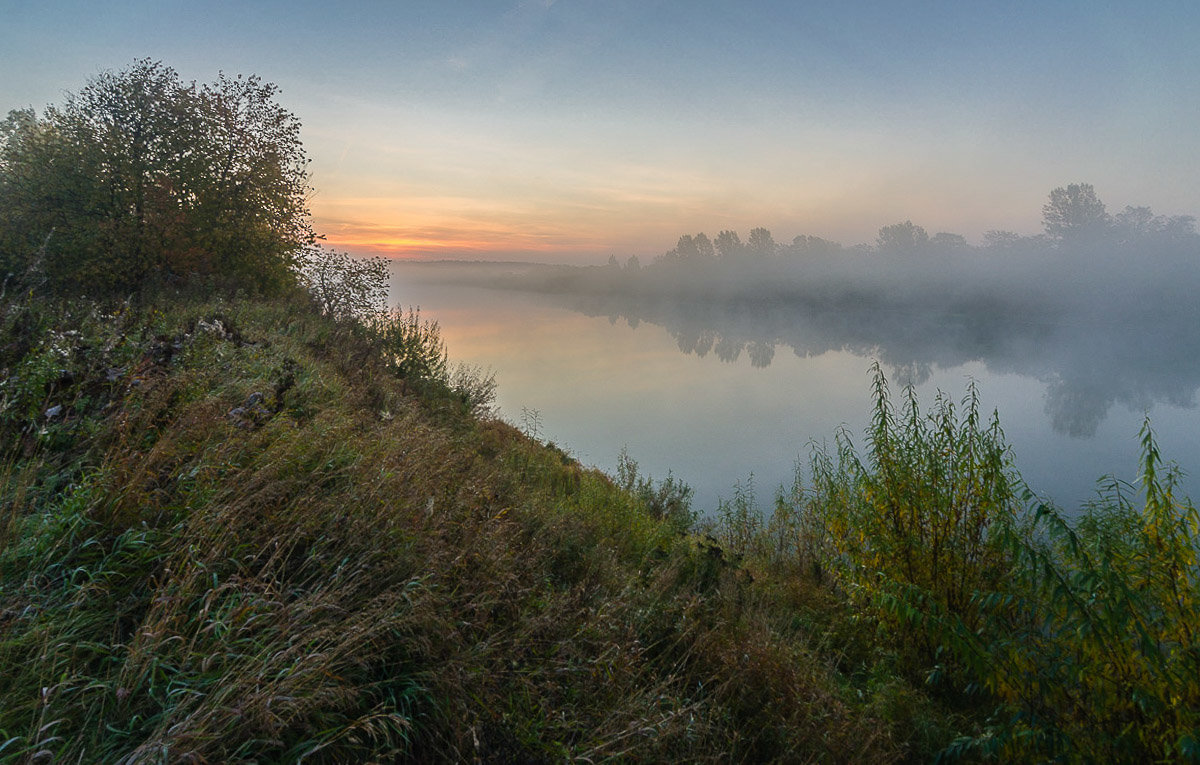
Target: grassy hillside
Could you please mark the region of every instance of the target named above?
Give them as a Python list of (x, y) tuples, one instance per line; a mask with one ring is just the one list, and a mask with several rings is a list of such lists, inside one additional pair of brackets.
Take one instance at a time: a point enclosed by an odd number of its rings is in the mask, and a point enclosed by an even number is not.
[(436, 379), (404, 377), (377, 333), (321, 315), (303, 295), (255, 303), (165, 294), (137, 305), (8, 300), (3, 309), (4, 457), (0, 485), (0, 761), (158, 761), (537, 760), (636, 758), (660, 760), (889, 760), (934, 743), (896, 719), (932, 706), (917, 691), (853, 674), (865, 665), (832, 596), (803, 577), (766, 588), (712, 538), (696, 537), (654, 500), (654, 484), (627, 474), (624, 487), (497, 420), (473, 416), (461, 395)]
[(409, 312), (340, 320), (302, 291), (254, 301), (216, 298), (210, 290), (98, 304), (10, 294), (2, 303), (0, 519), (0, 762), (497, 761), (930, 761), (1095, 761), (1196, 760), (1200, 701), (1199, 514), (1181, 498), (1147, 428), (1141, 487), (1116, 484), (1072, 525), (1022, 491), (997, 422), (981, 419), (974, 396), (923, 412), (911, 395), (895, 408), (881, 373), (865, 453), (842, 436), (766, 514), (748, 491), (721, 507), (718, 520), (695, 525), (684, 486), (640, 477), (630, 459), (610, 478), (487, 414), (488, 380), (449, 371), (435, 325)]

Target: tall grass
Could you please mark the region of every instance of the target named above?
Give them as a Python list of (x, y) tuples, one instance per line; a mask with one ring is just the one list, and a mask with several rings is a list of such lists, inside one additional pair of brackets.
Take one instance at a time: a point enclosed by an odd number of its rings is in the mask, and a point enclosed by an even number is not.
[(397, 361), (445, 358), (434, 326), (407, 312), (385, 331), (312, 310), (302, 297), (255, 303), (195, 297), (140, 303), (115, 314), (107, 308), (47, 307), (9, 335), (25, 339), (22, 350), (5, 344), (13, 369), (32, 368), (52, 337), (68, 338), (62, 374), (26, 384), (25, 405), (5, 409), (2, 426), (11, 434), (0, 490), (0, 762), (289, 761), (656, 760), (893, 759), (899, 750), (798, 631), (780, 629), (740, 564), (686, 535), (687, 487), (640, 478), (630, 464), (621, 485), (497, 420), (477, 417), (437, 366)]

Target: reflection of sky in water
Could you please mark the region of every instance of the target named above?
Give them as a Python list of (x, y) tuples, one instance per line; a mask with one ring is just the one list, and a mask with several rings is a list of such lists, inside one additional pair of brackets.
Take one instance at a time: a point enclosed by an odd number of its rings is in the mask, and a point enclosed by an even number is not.
[[(623, 445), (645, 472), (661, 479), (669, 470), (696, 489), (696, 510), (714, 509), (718, 497), (731, 498), (734, 484), (752, 473), (760, 505), (768, 508), (776, 486), (790, 483), (797, 456), (806, 462), (811, 440), (831, 442), (838, 427), (845, 424), (860, 447), (870, 408), (869, 358), (838, 349), (800, 358), (785, 346), (777, 347), (768, 366), (756, 368), (748, 351), (729, 364), (712, 354), (680, 353), (678, 339), (661, 327), (644, 321), (632, 329), (626, 320), (582, 315), (540, 295), (466, 287), (397, 281), (393, 299), (404, 305), (420, 305), (423, 315), (439, 322), (453, 361), (480, 365), (496, 372), (500, 415), (518, 425), (524, 408), (538, 411), (543, 434), (585, 463), (612, 472)], [(958, 400), (964, 395), (968, 379), (976, 379), (985, 411), (997, 410), (1023, 476), (1032, 487), (1071, 508), (1094, 493), (1095, 480), (1110, 472), (1126, 480), (1135, 475), (1142, 411), (1114, 405), (1096, 425), (1094, 438), (1077, 438), (1055, 430), (1047, 413), (1047, 385), (1031, 377), (990, 372), (982, 362), (933, 367), (917, 391), (927, 409), (939, 388)], [(1200, 412), (1159, 403), (1149, 409), (1163, 454), (1190, 472), (1200, 463)], [(884, 366), (894, 383), (897, 372)]]

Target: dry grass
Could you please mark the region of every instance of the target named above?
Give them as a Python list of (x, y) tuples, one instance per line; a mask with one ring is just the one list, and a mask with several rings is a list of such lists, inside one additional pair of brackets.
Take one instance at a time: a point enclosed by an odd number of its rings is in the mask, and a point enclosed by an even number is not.
[[(0, 676), (0, 761), (157, 762), (462, 760), (885, 761), (899, 758), (903, 744), (871, 715), (829, 658), (823, 633), (787, 617), (807, 588), (783, 598), (756, 583), (744, 568), (649, 512), (644, 500), (502, 422), (474, 417), (454, 391), (400, 377), (360, 328), (318, 316), (296, 300), (252, 303), (185, 301), (130, 308), (117, 319), (83, 308), (41, 313), (23, 330), (34, 349), (46, 333), (73, 330), (72, 381), (31, 393), (38, 405), (6, 412), (3, 427), (16, 437), (0, 473), (0, 665), (13, 669)], [(68, 402), (60, 420), (41, 414), (59, 401)]]

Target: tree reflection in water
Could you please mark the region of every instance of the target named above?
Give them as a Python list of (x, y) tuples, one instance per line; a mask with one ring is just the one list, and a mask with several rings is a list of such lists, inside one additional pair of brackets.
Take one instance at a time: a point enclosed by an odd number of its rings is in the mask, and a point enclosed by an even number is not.
[(769, 367), (779, 347), (789, 348), (801, 358), (844, 350), (881, 361), (898, 384), (920, 385), (929, 379), (935, 367), (948, 368), (981, 361), (990, 371), (1034, 377), (1046, 385), (1044, 410), (1056, 432), (1078, 437), (1092, 436), (1115, 402), (1140, 412), (1159, 402), (1190, 409), (1200, 384), (1200, 312), (1193, 303), (1159, 304), (1154, 310), (1110, 311), (1110, 304), (1095, 305), (1092, 309), (1035, 313), (997, 311), (993, 305), (976, 310), (928, 310), (919, 312), (894, 306), (866, 306), (835, 309), (779, 301), (757, 304), (640, 298), (627, 296), (560, 296), (566, 305), (585, 314), (626, 321), (633, 328), (647, 322), (669, 330), (681, 352), (705, 358), (711, 351), (721, 362), (736, 363), (745, 351), (753, 368)]

